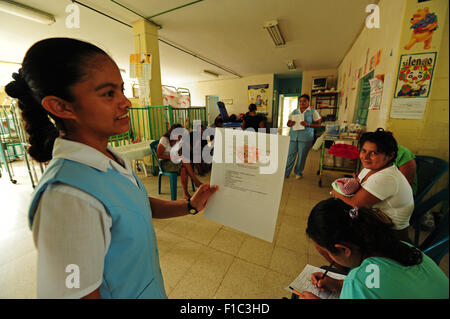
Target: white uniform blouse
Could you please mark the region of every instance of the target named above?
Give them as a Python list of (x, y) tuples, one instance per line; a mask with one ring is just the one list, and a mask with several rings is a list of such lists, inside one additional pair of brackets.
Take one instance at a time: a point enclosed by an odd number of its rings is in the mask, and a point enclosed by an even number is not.
[[(44, 192), (37, 208), (32, 230), (34, 242), (38, 250), (37, 279), (37, 298), (79, 298), (89, 294), (100, 286), (102, 282), (104, 261), (111, 240), (110, 231), (112, 220), (102, 203), (91, 195), (77, 188), (61, 183), (51, 184)], [(56, 138), (53, 150), (53, 158), (63, 158), (79, 162), (104, 171), (108, 168), (113, 169), (137, 184), (130, 167), (129, 162), (113, 151), (108, 147), (117, 159), (123, 163), (124, 167), (104, 155), (90, 146), (61, 138)], [(73, 277), (75, 273), (71, 265), (76, 265), (79, 270), (80, 286), (75, 294), (70, 286), (76, 283)]]

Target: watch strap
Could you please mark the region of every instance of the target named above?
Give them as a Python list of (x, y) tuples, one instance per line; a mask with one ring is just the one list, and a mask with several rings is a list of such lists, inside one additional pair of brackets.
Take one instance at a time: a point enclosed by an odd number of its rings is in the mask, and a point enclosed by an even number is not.
[(187, 201), (188, 213), (194, 215), (198, 213), (199, 211), (194, 207), (192, 205), (190, 201), (190, 198), (188, 198)]

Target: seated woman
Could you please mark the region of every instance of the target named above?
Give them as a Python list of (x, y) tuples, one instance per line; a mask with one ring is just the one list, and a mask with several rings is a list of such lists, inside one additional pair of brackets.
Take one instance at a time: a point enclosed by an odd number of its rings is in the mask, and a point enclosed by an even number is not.
[(416, 164), (415, 157), (413, 153), (407, 148), (401, 145), (398, 145), (398, 151), (397, 156), (394, 163), (399, 169), (406, 178), (411, 186), (413, 191), (413, 195), (415, 196), (417, 192), (417, 183)]
[(331, 194), (353, 207), (364, 207), (380, 209), (392, 219), (398, 238), (409, 242), (408, 231), (409, 221), (414, 208), (414, 203), (412, 189), (405, 177), (393, 163), (397, 155), (397, 143), (391, 133), (380, 128), (375, 132), (367, 132), (362, 135), (359, 142), (360, 152), (360, 158), (363, 168), (357, 177), (357, 179), (361, 186), (352, 197), (348, 197), (333, 189)]
[(214, 125), (212, 126), (217, 127), (223, 127), (223, 120), (220, 114), (218, 115), (217, 116), (214, 121)]
[(241, 124), (242, 129), (252, 128), (257, 132), (258, 132), (258, 128), (265, 128), (265, 119), (256, 113), (257, 107), (257, 106), (253, 103), (249, 105), (249, 112), (246, 113), (243, 118), (242, 125)]
[[(392, 229), (393, 223), (386, 215), (379, 211), (374, 211), (363, 207), (358, 209), (353, 208), (340, 200), (331, 198), (320, 202), (312, 210), (308, 219), (306, 233), (313, 241), (316, 249), (326, 253), (330, 260), (352, 269), (344, 280), (339, 280), (326, 276), (322, 280), (323, 272), (312, 273), (311, 282), (320, 290), (325, 289), (340, 293), (340, 299), (445, 299), (449, 299), (449, 281), (445, 274), (433, 260), (413, 246), (399, 240)], [(315, 299), (319, 298), (312, 293), (306, 291), (301, 293), (300, 298)]]
[(204, 130), (204, 127), (202, 126), (198, 135), (196, 135), (194, 131), (190, 132), (190, 162), (192, 167), (194, 171), (197, 170), (198, 175), (203, 176), (207, 174), (212, 168), (212, 164), (205, 162), (202, 153), (205, 148), (208, 144), (207, 140), (202, 138)]
[(171, 140), (170, 137), (171, 134), (174, 129), (184, 127), (180, 124), (173, 124), (170, 128), (160, 139), (157, 149), (157, 155), (160, 160), (161, 166), (164, 171), (169, 172), (176, 172), (180, 174), (181, 182), (183, 190), (183, 195), (186, 200), (191, 197), (188, 191), (188, 175), (192, 180), (197, 188), (202, 184), (195, 175), (189, 161), (182, 161), (175, 163), (171, 160), (171, 156), (170, 154), (173, 147), (174, 151), (179, 153), (181, 150), (182, 141), (180, 136), (178, 140)]

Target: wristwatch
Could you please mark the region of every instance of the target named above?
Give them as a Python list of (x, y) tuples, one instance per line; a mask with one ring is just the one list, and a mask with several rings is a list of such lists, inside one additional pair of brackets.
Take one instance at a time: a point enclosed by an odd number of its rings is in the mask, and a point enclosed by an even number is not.
[(194, 207), (192, 205), (190, 201), (190, 198), (187, 199), (188, 213), (194, 215), (198, 213), (199, 211)]

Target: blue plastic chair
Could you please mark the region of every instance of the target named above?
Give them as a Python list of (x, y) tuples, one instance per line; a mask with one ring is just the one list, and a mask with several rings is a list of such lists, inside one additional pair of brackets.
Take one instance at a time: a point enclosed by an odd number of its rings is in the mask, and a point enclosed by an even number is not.
[(418, 205), (416, 213), (418, 218), (437, 205), (442, 204), (441, 208), (442, 216), (435, 228), (420, 245), (415, 245), (418, 247), (438, 264), (439, 264), (441, 260), (449, 251), (449, 223), (448, 210), (449, 192), (449, 188), (445, 188), (422, 203)]
[[(444, 160), (432, 156), (416, 155), (415, 162), (416, 160), (417, 188), (417, 193), (414, 199), (415, 208), (411, 217), (410, 223), (414, 229), (415, 234), (413, 242), (417, 247), (418, 243), (421, 224), (426, 211), (424, 213), (421, 204), (424, 197), (448, 169), (449, 167), (448, 163)], [(434, 208), (429, 206), (428, 210)]]
[[(156, 161), (159, 169), (158, 178), (158, 194), (161, 194), (161, 180), (163, 175), (164, 175), (168, 176), (170, 180), (171, 200), (176, 200), (177, 198), (177, 179), (180, 173), (176, 172), (166, 172), (162, 169), (160, 161), (157, 155), (157, 147), (159, 143), (159, 140), (154, 140), (150, 145), (153, 157)], [(191, 182), (193, 191), (195, 191), (195, 187), (194, 183), (191, 178)]]
[[(447, 236), (448, 236), (448, 211), (449, 191), (449, 187), (443, 189), (426, 200), (416, 205), (410, 220), (411, 225), (415, 227), (414, 241), (413, 242), (416, 247), (423, 248), (427, 248), (436, 243)], [(419, 246), (419, 242), (420, 224), (423, 216), (430, 210), (434, 208), (437, 204), (442, 204), (441, 208), (441, 212), (443, 212), (443, 216), (442, 219), (431, 234), (427, 238), (424, 243)], [(447, 220), (444, 224), (443, 222), (447, 217)], [(448, 245), (447, 248), (448, 251)]]
[[(442, 259), (449, 251), (449, 236), (447, 235), (446, 237), (442, 239), (423, 250), (423, 252), (436, 262), (437, 266), (438, 265)], [(447, 224), (448, 222), (448, 217), (447, 219)], [(447, 233), (448, 235), (448, 231), (447, 229)]]
[(434, 157), (430, 156), (416, 155), (415, 162), (416, 160), (417, 187), (417, 193), (415, 197), (415, 205), (419, 204), (428, 192), (444, 173), (448, 170), (449, 166), (447, 162), (439, 158)]
[(231, 122), (229, 121), (229, 117), (224, 103), (220, 101), (217, 103), (219, 110), (221, 116), (223, 121), (223, 127), (241, 127), (242, 123), (240, 122)]

